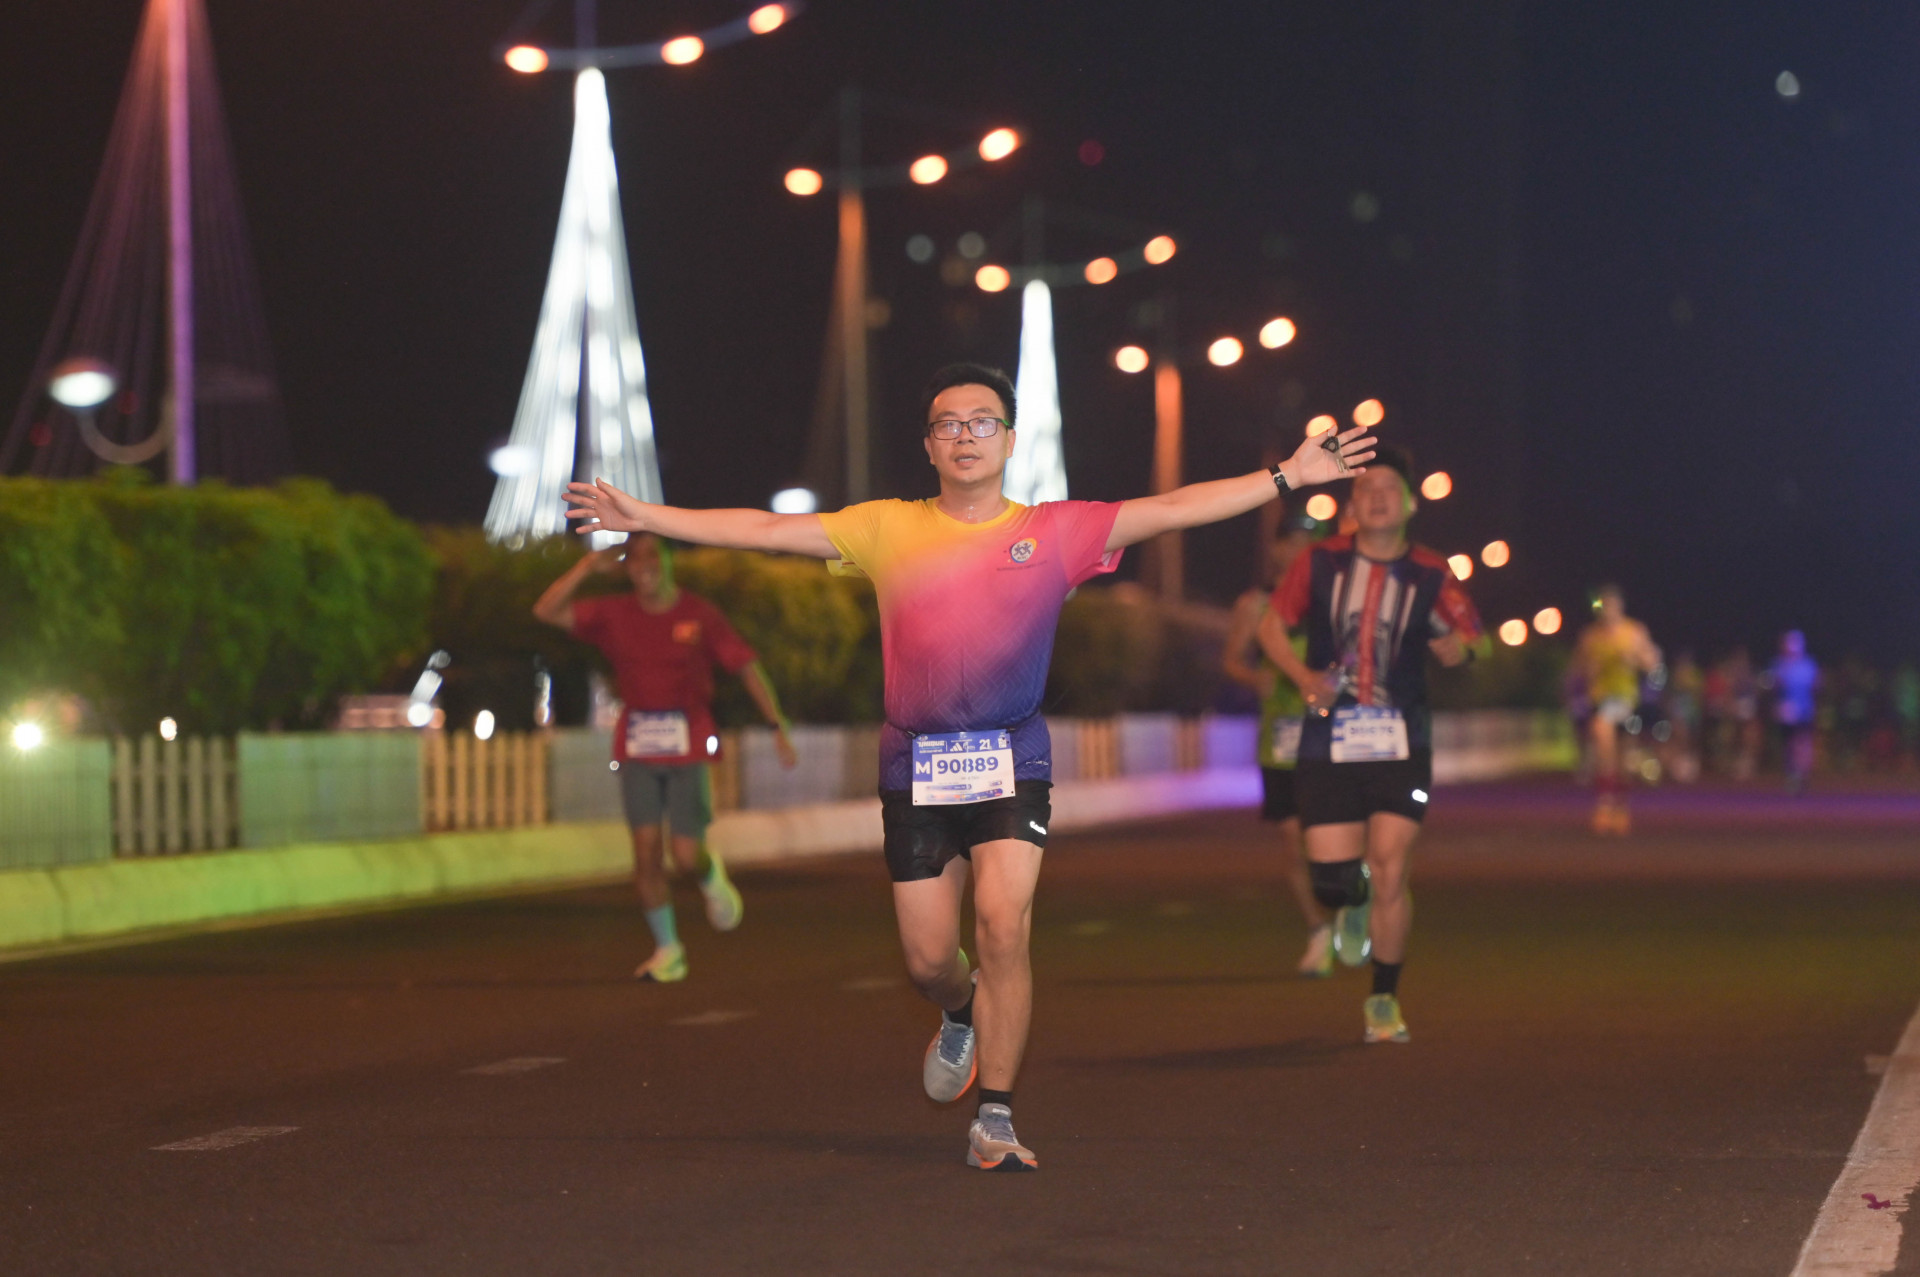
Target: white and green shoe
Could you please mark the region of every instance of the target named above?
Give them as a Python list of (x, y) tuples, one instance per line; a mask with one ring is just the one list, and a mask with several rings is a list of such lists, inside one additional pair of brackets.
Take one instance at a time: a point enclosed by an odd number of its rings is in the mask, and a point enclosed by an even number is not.
[(1411, 1040), (1396, 996), (1385, 994), (1369, 996), (1364, 1005), (1365, 1022), (1364, 1041), (1369, 1044), (1388, 1042), (1405, 1044)]
[(635, 970), (635, 978), (642, 981), (663, 983), (683, 981), (688, 977), (688, 966), (683, 945), (677, 943), (656, 948), (652, 956)]
[(1333, 924), (1333, 949), (1341, 964), (1350, 967), (1356, 967), (1366, 962), (1371, 954), (1370, 926), (1371, 900), (1371, 874), (1367, 866), (1361, 865), (1361, 874), (1368, 891), (1367, 899), (1363, 903), (1343, 907), (1336, 912)]

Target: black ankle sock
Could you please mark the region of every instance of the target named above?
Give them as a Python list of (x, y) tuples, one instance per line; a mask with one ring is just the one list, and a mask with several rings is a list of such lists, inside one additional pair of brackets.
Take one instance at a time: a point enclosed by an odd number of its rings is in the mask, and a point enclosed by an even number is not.
[(1372, 964), (1372, 991), (1374, 995), (1397, 995), (1397, 986), (1403, 963), (1386, 963), (1376, 959)]
[(969, 999), (963, 1007), (956, 1011), (943, 1010), (943, 1014), (946, 1020), (955, 1024), (972, 1027), (972, 1018), (973, 996), (971, 993)]
[(989, 1104), (998, 1104), (1011, 1108), (1012, 1091), (998, 1091), (981, 1088), (977, 1091), (979, 1104), (983, 1106)]

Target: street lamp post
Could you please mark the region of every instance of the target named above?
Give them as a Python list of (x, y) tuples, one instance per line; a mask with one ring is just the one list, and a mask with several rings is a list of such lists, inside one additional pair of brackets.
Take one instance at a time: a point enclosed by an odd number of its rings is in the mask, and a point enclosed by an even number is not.
[(866, 191), (905, 184), (932, 185), (958, 169), (1002, 160), (1019, 148), (1022, 139), (1015, 130), (1003, 127), (988, 132), (974, 148), (924, 155), (910, 162), (870, 167), (865, 162), (862, 138), (864, 115), (877, 104), (850, 84), (839, 91), (833, 112), (839, 169), (825, 172), (807, 167), (790, 168), (783, 178), (788, 192), (806, 198), (832, 186), (838, 194), (838, 251), (834, 279), (834, 313), (828, 357), (840, 402), (844, 445), (842, 477), (847, 503), (858, 503), (871, 497), (871, 393), (869, 348)]

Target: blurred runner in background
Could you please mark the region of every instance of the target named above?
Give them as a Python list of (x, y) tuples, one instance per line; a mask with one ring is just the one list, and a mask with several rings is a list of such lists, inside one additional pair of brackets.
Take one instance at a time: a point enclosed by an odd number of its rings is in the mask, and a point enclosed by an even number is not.
[(1596, 833), (1623, 834), (1630, 832), (1631, 821), (1627, 800), (1627, 781), (1620, 765), (1619, 729), (1635, 713), (1641, 699), (1642, 676), (1658, 668), (1661, 658), (1644, 625), (1626, 616), (1622, 592), (1617, 586), (1603, 585), (1594, 594), (1596, 617), (1582, 633), (1574, 657), (1584, 679), (1594, 708), (1589, 731), (1594, 755), (1594, 779), (1597, 795), (1592, 824)]
[[(1261, 706), (1256, 747), (1263, 780), (1262, 819), (1275, 824), (1287, 880), (1309, 930), (1309, 940), (1296, 970), (1303, 976), (1326, 977), (1333, 973), (1331, 918), (1315, 899), (1305, 858), (1294, 781), (1304, 703), (1296, 686), (1262, 655), (1257, 662), (1247, 659), (1258, 650), (1256, 631), (1268, 608), (1271, 593), (1294, 560), (1312, 545), (1321, 523), (1301, 514), (1283, 519), (1265, 556), (1261, 586), (1243, 593), (1236, 602), (1221, 662), (1226, 675), (1260, 694)], [(1293, 636), (1295, 655), (1305, 658), (1306, 638), (1304, 633)]]
[(1813, 769), (1816, 696), (1821, 680), (1819, 666), (1806, 652), (1804, 633), (1795, 629), (1782, 636), (1779, 653), (1769, 670), (1768, 680), (1773, 696), (1773, 718), (1780, 731), (1783, 764), (1788, 792), (1798, 794), (1805, 790)]
[[(797, 759), (771, 685), (754, 652), (713, 604), (676, 586), (670, 547), (656, 535), (644, 534), (583, 557), (547, 589), (535, 605), (534, 616), (600, 648), (612, 665), (624, 706), (613, 740), (613, 757), (632, 834), (636, 889), (656, 945), (653, 955), (634, 972), (638, 979), (659, 982), (682, 981), (688, 972), (663, 859), (662, 822), (669, 828), (673, 860), (684, 873), (699, 873), (709, 923), (720, 932), (738, 927), (743, 911), (741, 896), (704, 840), (712, 815), (708, 760), (718, 754), (719, 739), (711, 708), (715, 664), (739, 676), (774, 733), (782, 766), (793, 768)], [(575, 595), (590, 576), (624, 573), (633, 587), (629, 593), (576, 600)]]

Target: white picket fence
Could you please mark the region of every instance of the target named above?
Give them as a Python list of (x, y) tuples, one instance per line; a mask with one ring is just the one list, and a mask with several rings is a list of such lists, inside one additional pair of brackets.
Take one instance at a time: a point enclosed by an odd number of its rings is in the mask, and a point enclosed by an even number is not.
[(433, 731), (423, 734), (421, 756), (421, 807), (428, 831), (518, 828), (549, 823), (548, 784), (548, 734), (539, 732), (498, 734), (484, 741), (465, 733)]
[(111, 779), (115, 854), (125, 857), (223, 849), (239, 845), (239, 808), (233, 740), (221, 738), (188, 737), (167, 741), (148, 735), (135, 741), (124, 738), (114, 740)]

